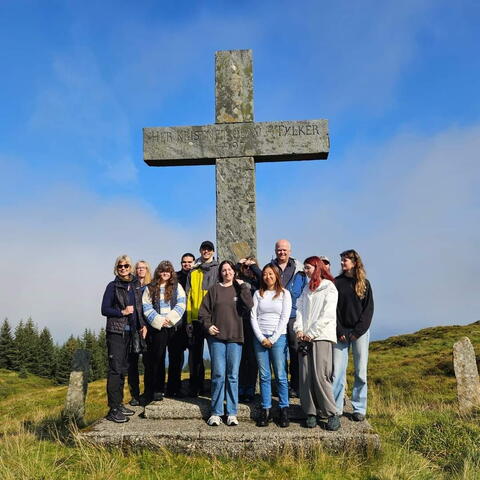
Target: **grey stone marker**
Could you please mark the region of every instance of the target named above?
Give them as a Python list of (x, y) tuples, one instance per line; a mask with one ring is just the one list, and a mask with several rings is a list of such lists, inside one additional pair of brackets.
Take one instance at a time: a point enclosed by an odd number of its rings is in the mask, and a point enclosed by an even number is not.
[(216, 104), (215, 125), (177, 127), (143, 128), (144, 152), (144, 161), (152, 166), (216, 165), (216, 231), (217, 253), (219, 259), (239, 260), (239, 255), (256, 255), (256, 211), (255, 188), (255, 162), (327, 159), (329, 150), (328, 120), (317, 120), (254, 123), (252, 50), (216, 51)]
[(476, 361), (475, 351), (469, 337), (463, 337), (460, 341), (456, 342), (453, 347), (454, 369), (457, 382), (457, 393), (459, 404), (459, 410), (463, 413), (468, 413), (476, 408), (480, 408), (480, 383)]
[(90, 353), (85, 350), (77, 349), (74, 354), (72, 364), (72, 371), (70, 374), (69, 384), (67, 394), (63, 415), (66, 418), (72, 419), (81, 425), (84, 423), (85, 403), (88, 385), (88, 375), (90, 364)]

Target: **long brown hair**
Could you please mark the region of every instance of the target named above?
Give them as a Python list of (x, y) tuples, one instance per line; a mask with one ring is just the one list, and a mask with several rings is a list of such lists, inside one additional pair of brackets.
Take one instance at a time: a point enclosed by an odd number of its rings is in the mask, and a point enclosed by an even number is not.
[(156, 268), (154, 274), (153, 280), (147, 287), (149, 290), (150, 295), (152, 299), (152, 303), (158, 302), (160, 299), (160, 285), (161, 279), (160, 274), (163, 272), (170, 272), (171, 276), (167, 281), (165, 285), (164, 298), (164, 302), (169, 302), (173, 295), (173, 291), (177, 284), (177, 277), (175, 271), (171, 262), (167, 260), (162, 260)]
[(284, 290), (282, 286), (279, 272), (277, 267), (271, 263), (264, 265), (262, 270), (262, 274), (260, 280), (260, 285), (259, 294), (263, 299), (264, 293), (269, 289), (265, 282), (263, 276), (265, 271), (269, 268), (274, 272), (275, 278), (275, 282), (274, 286), (275, 294), (273, 298), (277, 298)]
[(314, 270), (311, 276), (309, 283), (309, 287), (310, 291), (314, 291), (318, 288), (320, 284), (322, 279), (327, 279), (334, 282), (334, 278), (328, 270), (327, 266), (324, 263), (318, 256), (312, 256), (305, 259), (304, 264), (308, 264), (314, 267)]
[(364, 298), (367, 291), (367, 286), (366, 271), (364, 265), (360, 256), (355, 250), (351, 249), (349, 250), (343, 251), (340, 255), (341, 258), (347, 258), (351, 260), (354, 264), (353, 271), (353, 277), (356, 280), (355, 285), (355, 291), (357, 295), (360, 299)]

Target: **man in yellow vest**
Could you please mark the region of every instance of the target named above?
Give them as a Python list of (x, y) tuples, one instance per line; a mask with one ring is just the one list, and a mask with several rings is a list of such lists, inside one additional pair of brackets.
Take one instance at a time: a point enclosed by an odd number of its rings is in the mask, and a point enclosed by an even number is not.
[(203, 358), (204, 342), (205, 337), (203, 327), (199, 321), (198, 316), (198, 312), (203, 299), (209, 288), (215, 284), (218, 280), (218, 263), (214, 258), (214, 244), (210, 241), (204, 241), (200, 246), (200, 255), (192, 269), (188, 274), (186, 291), (187, 293), (187, 332), (189, 339), (189, 369), (190, 373), (189, 382), (189, 396), (194, 397), (204, 394), (203, 387), (205, 374)]

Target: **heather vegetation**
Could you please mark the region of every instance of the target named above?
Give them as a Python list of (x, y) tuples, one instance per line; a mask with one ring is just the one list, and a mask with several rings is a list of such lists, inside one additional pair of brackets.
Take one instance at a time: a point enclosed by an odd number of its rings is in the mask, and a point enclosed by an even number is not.
[[(460, 416), (457, 409), (455, 381), (452, 364), (452, 344), (464, 335), (469, 336), (478, 354), (480, 349), (480, 322), (466, 326), (437, 327), (372, 343), (370, 369), (369, 420), (381, 437), (382, 451), (376, 454), (348, 452), (333, 454), (319, 449), (314, 456), (296, 457), (287, 452), (275, 459), (253, 462), (177, 454), (165, 451), (127, 451), (87, 447), (77, 443), (73, 426), (62, 423), (60, 416), (67, 387), (57, 386), (53, 380), (11, 370), (0, 370), (0, 479), (29, 478), (36, 479), (77, 478), (114, 479), (154, 478), (225, 479), (388, 479), (480, 479), (480, 412)], [(91, 423), (106, 414), (104, 379), (89, 384), (86, 422)]]

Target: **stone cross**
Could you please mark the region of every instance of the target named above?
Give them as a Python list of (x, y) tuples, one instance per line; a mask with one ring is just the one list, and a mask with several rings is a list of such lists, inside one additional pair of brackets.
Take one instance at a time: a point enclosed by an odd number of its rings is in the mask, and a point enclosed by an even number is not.
[(454, 365), (454, 369), (457, 382), (457, 393), (459, 404), (459, 410), (463, 413), (468, 413), (476, 408), (480, 408), (480, 383), (476, 361), (475, 351), (469, 337), (464, 337), (455, 343), (453, 349)]
[[(253, 92), (252, 51), (248, 50), (216, 51), (216, 112), (214, 125), (153, 128), (143, 128), (144, 161), (151, 166), (216, 165), (216, 237), (218, 258), (234, 260), (250, 254), (256, 256), (255, 162), (326, 159), (329, 151), (328, 120), (268, 122), (254, 122), (253, 107)], [(292, 191), (285, 194), (290, 197)]]
[(75, 420), (78, 425), (84, 425), (85, 403), (88, 385), (88, 376), (90, 364), (90, 354), (87, 350), (77, 349), (74, 353), (72, 361), (72, 371), (70, 375), (69, 383), (66, 400), (63, 412), (63, 417), (70, 419)]

